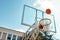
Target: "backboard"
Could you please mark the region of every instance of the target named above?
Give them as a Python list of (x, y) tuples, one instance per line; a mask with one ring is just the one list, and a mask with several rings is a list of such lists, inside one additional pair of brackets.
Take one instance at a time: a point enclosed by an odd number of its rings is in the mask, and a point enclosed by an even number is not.
[(39, 10), (35, 8), (31, 7), (27, 5), (24, 5), (23, 11), (21, 24), (28, 26), (30, 26), (34, 24), (35, 22), (35, 20), (36, 22), (38, 17), (43, 18), (43, 11), (41, 10)]
[(52, 15), (49, 15), (47, 14), (43, 11), (32, 7), (27, 5), (24, 5), (22, 16), (21, 24), (26, 26), (30, 27), (37, 21), (39, 21), (43, 18), (47, 18), (51, 20), (52, 21), (50, 25), (48, 26), (50, 30), (52, 30), (56, 32), (56, 28), (55, 19), (53, 18), (56, 18)]

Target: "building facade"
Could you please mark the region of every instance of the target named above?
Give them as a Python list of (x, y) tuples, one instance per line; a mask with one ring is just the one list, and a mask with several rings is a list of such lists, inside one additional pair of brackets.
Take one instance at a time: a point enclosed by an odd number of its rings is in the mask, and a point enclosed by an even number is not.
[(22, 37), (24, 34), (25, 33), (21, 32), (9, 29), (1, 27), (0, 28), (0, 40), (22, 40)]

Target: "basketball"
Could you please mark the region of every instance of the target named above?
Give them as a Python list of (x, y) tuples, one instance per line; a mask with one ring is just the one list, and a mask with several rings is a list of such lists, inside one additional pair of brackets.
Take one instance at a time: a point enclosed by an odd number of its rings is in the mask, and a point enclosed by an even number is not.
[(46, 14), (51, 14), (51, 10), (50, 9), (46, 9)]
[(42, 29), (43, 29), (43, 25), (40, 24), (39, 26), (39, 30)]

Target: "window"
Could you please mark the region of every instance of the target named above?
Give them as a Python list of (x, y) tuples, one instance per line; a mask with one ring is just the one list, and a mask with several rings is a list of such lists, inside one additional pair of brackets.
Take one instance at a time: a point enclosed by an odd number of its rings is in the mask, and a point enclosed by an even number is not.
[(13, 35), (13, 36), (12, 40), (16, 40), (16, 35)]
[(2, 34), (0, 31), (0, 37), (1, 39), (1, 34)]
[(11, 40), (11, 36), (13, 35), (9, 34), (8, 35), (7, 40)]
[(22, 36), (21, 38), (19, 35), (17, 40), (22, 40)]
[(1, 35), (2, 33), (0, 31), (0, 40), (1, 40)]

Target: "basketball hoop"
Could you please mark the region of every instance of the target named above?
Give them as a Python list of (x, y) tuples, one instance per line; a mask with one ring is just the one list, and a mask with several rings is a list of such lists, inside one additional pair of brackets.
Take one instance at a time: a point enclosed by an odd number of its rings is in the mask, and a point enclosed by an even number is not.
[(51, 24), (51, 20), (47, 18), (44, 18), (40, 20), (39, 23), (40, 25), (45, 26), (50, 25)]
[(51, 24), (51, 20), (47, 18), (44, 18), (40, 20), (39, 23), (39, 30), (46, 28), (46, 26), (50, 25)]
[[(49, 27), (49, 25), (51, 24), (51, 20), (47, 18), (44, 18), (39, 21), (39, 30), (44, 30), (45, 32), (53, 32), (53, 33), (56, 33), (56, 32), (49, 29), (48, 27)], [(47, 29), (48, 28), (48, 29)]]

